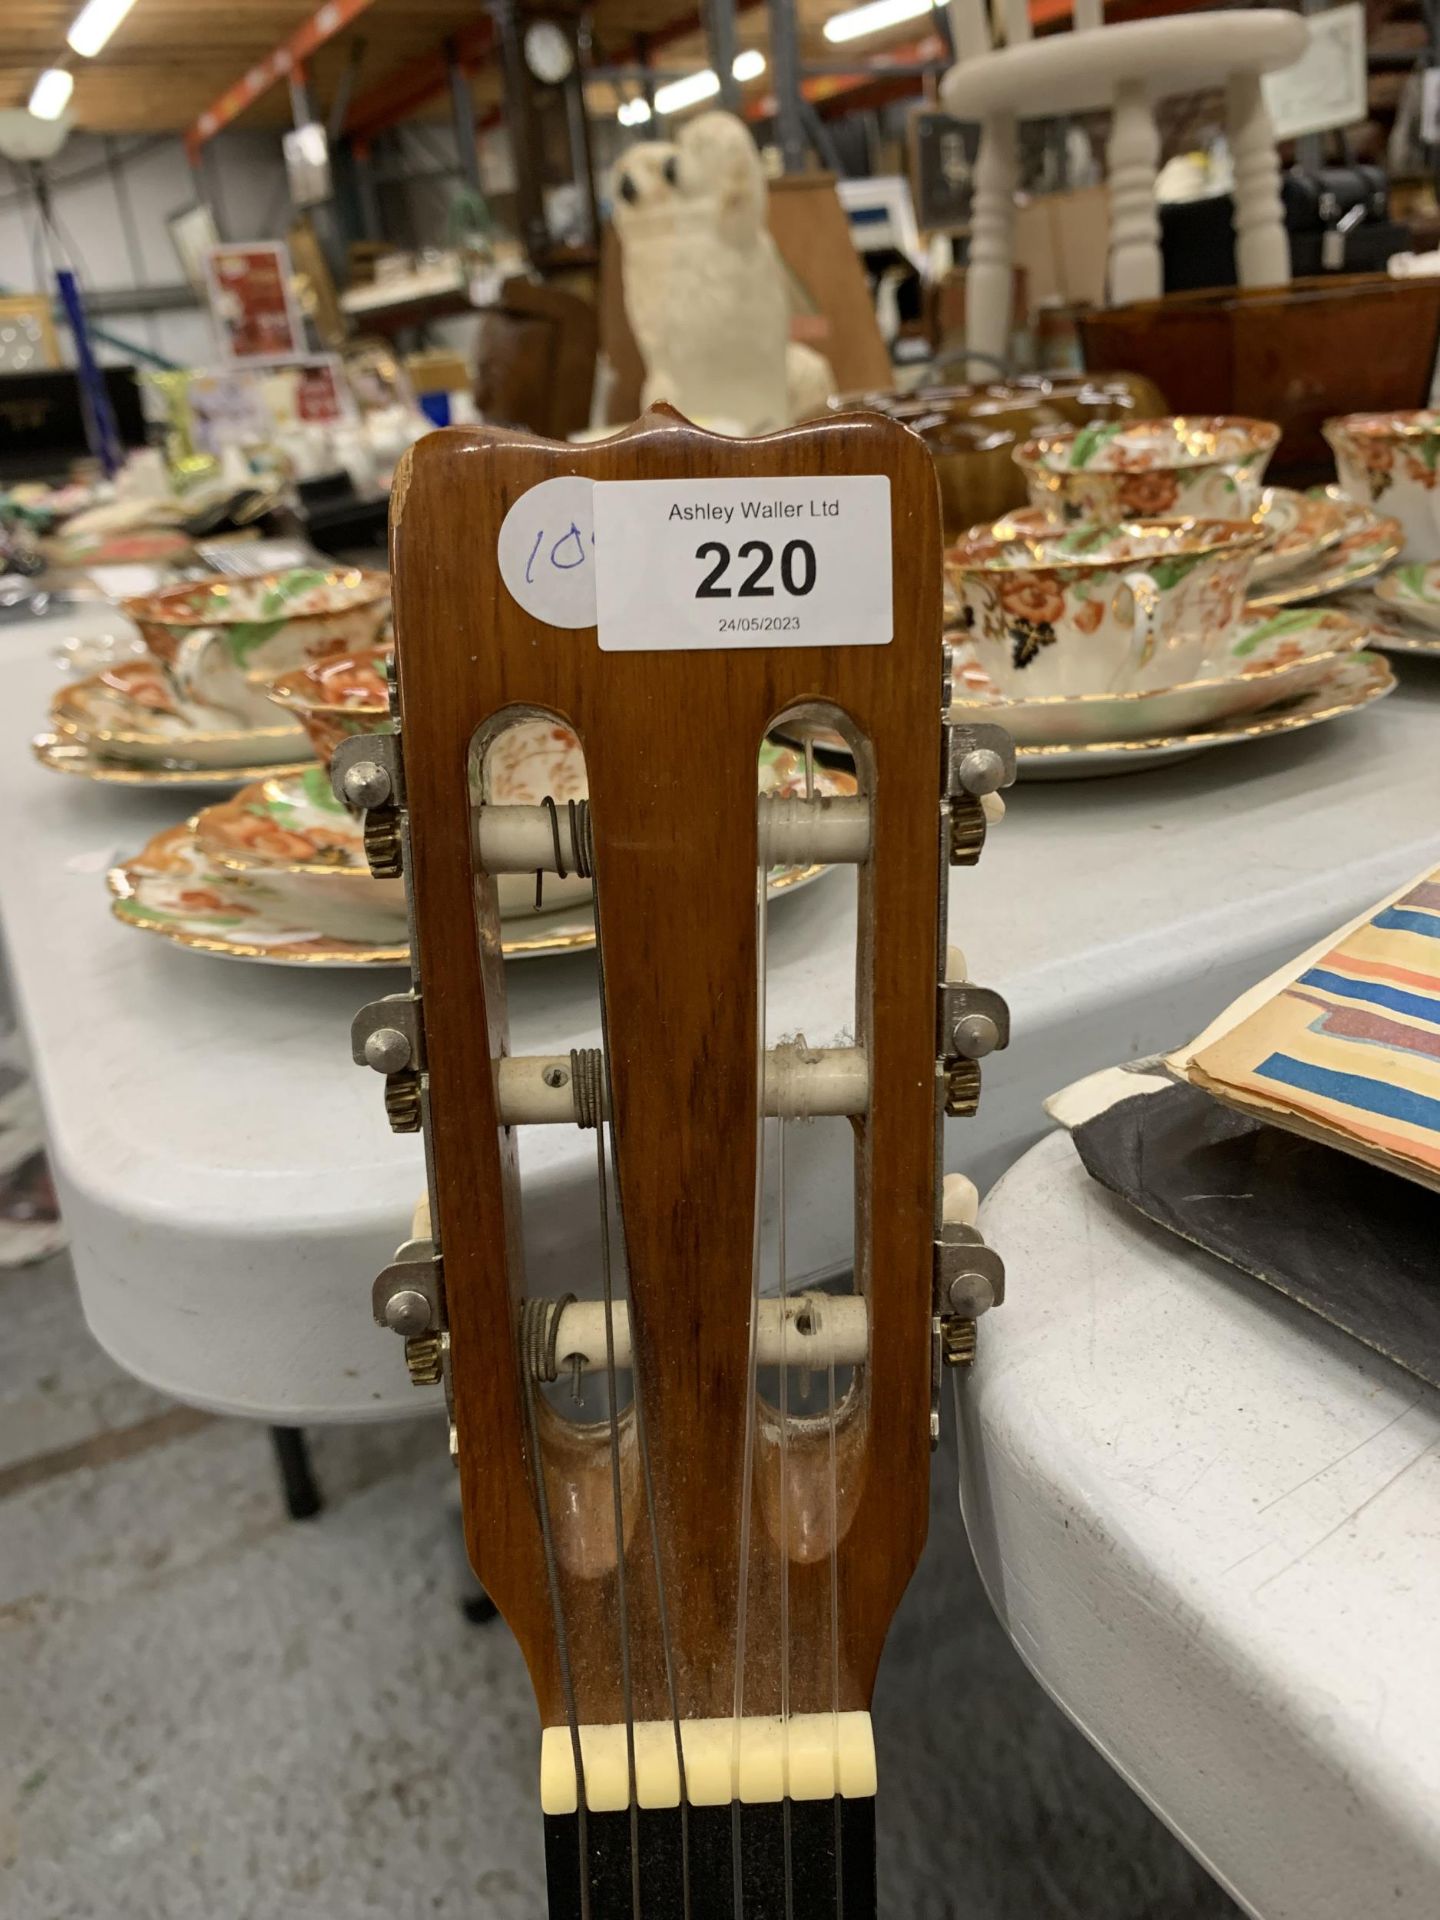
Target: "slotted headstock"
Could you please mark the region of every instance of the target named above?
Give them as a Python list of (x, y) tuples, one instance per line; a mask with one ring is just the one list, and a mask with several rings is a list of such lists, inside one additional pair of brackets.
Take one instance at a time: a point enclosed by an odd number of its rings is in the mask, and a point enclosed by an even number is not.
[[(576, 1911), (597, 1912), (598, 1833), (609, 1811), (862, 1804), (874, 1789), (867, 1712), (886, 1630), (924, 1541), (937, 1357), (949, 1284), (938, 1172), (943, 1112), (965, 1110), (975, 1075), (940, 1030), (960, 1012), (944, 974), (946, 864), (979, 850), (981, 793), (1006, 778), (1006, 743), (944, 730), (940, 525), (935, 475), (921, 441), (878, 415), (841, 416), (750, 442), (718, 438), (659, 409), (613, 440), (574, 448), (501, 431), (453, 430), (420, 442), (397, 476), (392, 522), (397, 739), (353, 742), (337, 760), (337, 782), (364, 805), (376, 870), (405, 870), (410, 903), (416, 996), (361, 1016), (360, 1051), (388, 1072), (393, 1115), (424, 1123), (431, 1233), (377, 1284), (377, 1305), (406, 1290), (425, 1302), (402, 1325), (422, 1371), (446, 1380), (471, 1561), (523, 1648), (543, 1722), (546, 1812), (580, 1817)], [(885, 479), (893, 630), (885, 644), (785, 644), (783, 627), (759, 643), (607, 651), (592, 626), (555, 626), (516, 600), (495, 561), (507, 515), (533, 488), (568, 475), (597, 483)], [(510, 1060), (496, 877), (537, 867), (594, 874), (604, 1049), (592, 1059)], [(757, 1280), (757, 1177), (765, 1112), (846, 1114), (853, 1134), (855, 1283), (850, 1296), (800, 1310)], [(777, 860), (814, 858), (856, 865), (859, 903), (853, 1043), (821, 1051), (764, 1047), (764, 875)], [(589, 1307), (530, 1298), (523, 1264), (516, 1134), (521, 1123), (605, 1119), (597, 1139), (617, 1275), (594, 1276)], [(502, 806), (486, 798), (485, 757), (505, 726), (539, 716), (574, 730), (585, 758), (586, 806)], [(853, 795), (757, 798), (757, 752), (780, 724), (840, 734), (854, 759)], [(788, 1404), (789, 1356), (821, 1321), (833, 1393), (819, 1415)], [(586, 1354), (608, 1417), (579, 1421), (547, 1385), (572, 1350)], [(701, 715), (713, 746), (697, 783), (692, 728)], [(593, 568), (580, 527), (561, 558)]]

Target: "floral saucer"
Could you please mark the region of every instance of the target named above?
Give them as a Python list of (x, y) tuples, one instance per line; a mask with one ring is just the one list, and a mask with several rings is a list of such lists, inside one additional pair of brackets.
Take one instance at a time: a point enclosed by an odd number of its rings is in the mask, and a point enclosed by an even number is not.
[(1337, 597), (1332, 604), (1363, 622), (1370, 630), (1368, 644), (1386, 651), (1440, 659), (1440, 632), (1418, 625), (1383, 601), (1374, 587), (1357, 589)]
[(1397, 683), (1389, 664), (1377, 655), (1363, 650), (1334, 662), (1319, 685), (1295, 699), (1262, 711), (1165, 736), (1075, 744), (1035, 745), (1017, 747), (1018, 772), (1025, 779), (1066, 780), (1149, 770), (1214, 748), (1299, 731), (1358, 711), (1393, 691)]
[(295, 723), (281, 721), (272, 726), (245, 727), (226, 710), (189, 703), (181, 707), (157, 661), (149, 657), (121, 660), (61, 688), (50, 702), (53, 731), (92, 750), (98, 756), (139, 766), (229, 769), (300, 760), (305, 751), (305, 735)]
[[(407, 967), (411, 956), (404, 937), (386, 942), (322, 929), (267, 887), (247, 875), (217, 867), (197, 845), (195, 821), (168, 828), (153, 838), (140, 853), (107, 874), (114, 915), (128, 925), (213, 957), (283, 966), (338, 967)], [(501, 945), (506, 959), (539, 957), (592, 949), (596, 943), (593, 915), (589, 906), (529, 917), (505, 932)], [(767, 890), (771, 899), (810, 884), (827, 869), (816, 865), (774, 870)]]
[(1318, 494), (1339, 506), (1345, 519), (1340, 539), (1313, 559), (1264, 579), (1262, 591), (1250, 593), (1251, 606), (1282, 606), (1328, 597), (1368, 581), (1398, 556), (1404, 539), (1399, 521), (1376, 514), (1371, 508), (1342, 499), (1334, 489), (1322, 489)]
[(1346, 515), (1340, 502), (1322, 493), (1307, 494), (1285, 487), (1267, 487), (1264, 492), (1258, 517), (1268, 543), (1257, 556), (1251, 573), (1254, 580), (1266, 579), (1311, 562), (1337, 544), (1346, 532)]
[[(349, 935), (385, 939), (402, 938), (405, 914), (404, 882), (372, 878), (364, 854), (362, 820), (335, 799), (326, 770), (317, 765), (251, 783), (225, 802), (205, 809), (196, 818), (196, 841), (201, 852), (219, 869), (251, 879), (304, 914), (322, 916), (328, 929), (343, 915)], [(574, 733), (549, 721), (533, 721), (511, 728), (497, 740), (485, 763), (486, 798), (497, 804), (538, 805), (548, 793), (559, 800), (585, 797), (584, 765)], [(589, 879), (546, 875), (538, 899), (533, 875), (504, 874), (496, 878), (502, 919), (508, 922), (588, 903), (592, 891)], [(767, 741), (760, 753), (759, 791), (787, 795), (804, 792), (803, 759), (792, 749)], [(815, 790), (827, 795), (855, 792), (854, 776), (816, 769)]]
[(1020, 746), (1071, 745), (1151, 738), (1207, 726), (1231, 715), (1266, 708), (1298, 696), (1323, 683), (1337, 662), (1365, 645), (1368, 630), (1353, 617), (1332, 608), (1295, 608), (1251, 613), (1238, 626), (1219, 673), (1165, 689), (1048, 697), (1018, 701), (1002, 696), (963, 641), (956, 649), (951, 716), (996, 719)]
[(172, 788), (209, 791), (233, 789), (237, 784), (271, 775), (278, 776), (299, 772), (313, 763), (306, 761), (217, 768), (197, 767), (182, 762), (171, 765), (135, 764), (102, 756), (83, 742), (52, 733), (43, 733), (32, 738), (31, 747), (38, 762), (51, 770), (104, 784), (143, 788)]
[(1434, 631), (1440, 631), (1440, 564), (1404, 563), (1389, 569), (1373, 586), (1374, 597), (1391, 614)]
[(121, 921), (199, 952), (282, 965), (408, 965), (408, 949), (403, 936), (388, 944), (326, 932), (290, 910), (280, 898), (246, 878), (215, 867), (197, 845), (193, 822), (168, 828), (150, 840), (140, 854), (111, 870), (107, 877), (114, 913)]

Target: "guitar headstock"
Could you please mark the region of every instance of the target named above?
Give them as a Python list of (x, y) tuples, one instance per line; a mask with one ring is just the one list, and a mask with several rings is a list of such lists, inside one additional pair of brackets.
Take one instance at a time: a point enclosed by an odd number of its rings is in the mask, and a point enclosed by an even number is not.
[[(416, 1377), (445, 1381), (471, 1561), (524, 1650), (543, 1723), (542, 1794), (550, 1825), (552, 1913), (602, 1914), (616, 1873), (620, 1912), (643, 1882), (663, 1912), (735, 1912), (732, 1874), (763, 1875), (773, 1813), (792, 1878), (797, 1833), (820, 1833), (811, 1891), (844, 1881), (851, 1920), (862, 1914), (874, 1765), (867, 1712), (887, 1627), (924, 1543), (940, 1359), (961, 1359), (1003, 1276), (967, 1222), (945, 1219), (940, 1172), (943, 1116), (974, 1109), (980, 1056), (1008, 1037), (999, 997), (946, 975), (947, 868), (979, 856), (986, 796), (1014, 775), (1008, 741), (992, 729), (946, 729), (939, 499), (921, 441), (878, 415), (840, 416), (755, 441), (718, 438), (658, 410), (618, 437), (578, 449), (500, 431), (456, 430), (421, 441), (400, 468), (392, 517), (397, 735), (351, 741), (336, 758), (337, 792), (363, 807), (375, 870), (406, 874), (415, 991), (364, 1010), (355, 1052), (385, 1073), (392, 1121), (425, 1132), (430, 1222), (376, 1284), (376, 1315), (404, 1334)], [(596, 904), (599, 1049), (527, 1060), (509, 1055), (498, 881), (536, 872), (590, 879)], [(766, 1033), (766, 929), (775, 879), (816, 862), (854, 866), (858, 893), (853, 1033), (824, 1048)], [(530, 1294), (523, 1263), (517, 1129), (544, 1123), (580, 1126), (594, 1146), (603, 1257), (567, 1299)], [(854, 1173), (854, 1271), (837, 1286), (797, 1288), (767, 1214), (784, 1213), (784, 1136), (817, 1115), (850, 1131)], [(542, 752), (527, 798), (496, 798), (498, 743), (538, 721), (579, 739), (585, 800), (548, 793)], [(780, 790), (762, 791), (762, 746), (776, 731), (805, 742)], [(812, 760), (815, 737), (844, 742), (848, 769), (827, 777)], [(692, 726), (699, 715), (714, 745), (697, 782)]]

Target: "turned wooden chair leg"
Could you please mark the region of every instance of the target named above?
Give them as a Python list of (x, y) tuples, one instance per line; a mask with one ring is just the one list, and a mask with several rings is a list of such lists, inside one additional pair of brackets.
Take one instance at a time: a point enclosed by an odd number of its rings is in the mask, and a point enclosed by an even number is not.
[(1114, 305), (1159, 298), (1164, 293), (1159, 218), (1154, 194), (1161, 146), (1146, 83), (1129, 80), (1117, 89), (1108, 152), (1110, 211), (1109, 300)]
[(1227, 85), (1227, 126), (1235, 173), (1234, 218), (1238, 280), (1243, 288), (1288, 284), (1292, 277), (1288, 235), (1285, 228), (1275, 136), (1258, 73), (1233, 74)]
[(994, 379), (998, 367), (1008, 365), (1013, 309), (1013, 244), (1014, 194), (1017, 177), (1017, 139), (1015, 118), (1007, 116), (983, 122), (977, 159), (969, 257), (966, 272), (966, 346), (978, 357), (969, 364), (968, 378), (981, 381)]

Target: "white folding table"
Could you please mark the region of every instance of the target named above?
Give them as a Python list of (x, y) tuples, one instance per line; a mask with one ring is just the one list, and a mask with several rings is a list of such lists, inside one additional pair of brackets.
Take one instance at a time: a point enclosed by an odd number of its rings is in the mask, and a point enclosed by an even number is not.
[[(66, 634), (117, 623), (90, 612), (0, 629), (8, 696), (0, 723), (0, 903), (14, 995), (28, 1033), (85, 1311), (94, 1334), (121, 1364), (181, 1400), (286, 1424), (411, 1414), (424, 1403), (405, 1375), (399, 1341), (371, 1323), (369, 1284), (404, 1234), (423, 1181), (418, 1140), (387, 1132), (379, 1077), (350, 1064), (348, 1025), (359, 1004), (406, 984), (397, 972), (320, 972), (218, 962), (118, 924), (107, 911), (104, 869), (193, 806), (194, 795), (105, 787), (43, 770), (28, 749), (60, 676), (51, 651)], [(1016, 1031), (1010, 1050), (987, 1061), (980, 1117), (949, 1126), (947, 1160), (986, 1184), (1043, 1130), (1042, 1098), (1082, 1072), (1187, 1038), (1242, 988), (1439, 854), (1434, 743), (1440, 735), (1440, 674), (1406, 662), (1407, 683), (1385, 703), (1329, 728), (1216, 752), (1154, 773), (1072, 784), (1018, 786), (978, 868), (953, 875), (951, 938), (966, 949), (973, 978), (1007, 994)], [(854, 874), (838, 870), (775, 906), (769, 921), (770, 1030), (834, 1044), (853, 1016)], [(521, 1147), (532, 1285), (562, 1293), (594, 1265), (593, 1142), (570, 1127), (528, 1129)], [(836, 1269), (849, 1258), (848, 1158), (824, 1124), (793, 1128), (787, 1158), (789, 1267), (795, 1279)], [(550, 1052), (596, 1043), (593, 959), (580, 954), (513, 965), (508, 986), (515, 1051)], [(675, 914), (704, 915), (704, 876), (676, 874)], [(694, 716), (697, 777), (703, 777), (705, 717)]]
[(987, 1199), (980, 1221), (1007, 1258), (1008, 1300), (986, 1323), (975, 1371), (959, 1385), (962, 1509), (989, 1597), (1026, 1664), (1064, 1710), (1229, 1891), (1257, 1920), (1428, 1920), (1440, 1910), (1440, 1684), (1440, 1393), (1261, 1284), (1137, 1216), (1085, 1174), (1068, 1134), (1055, 1133), (1027, 1152)]

